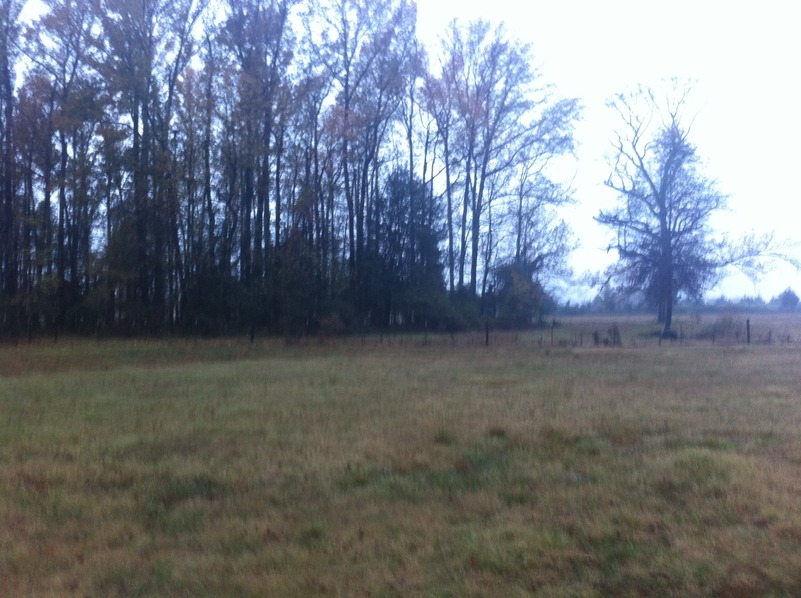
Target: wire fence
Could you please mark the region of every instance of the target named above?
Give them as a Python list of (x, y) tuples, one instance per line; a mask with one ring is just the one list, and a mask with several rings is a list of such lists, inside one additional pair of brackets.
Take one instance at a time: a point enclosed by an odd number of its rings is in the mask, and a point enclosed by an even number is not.
[(403, 330), (365, 331), (356, 335), (329, 335), (286, 338), (287, 344), (300, 345), (317, 344), (347, 346), (410, 346), (452, 348), (491, 346), (515, 346), (537, 348), (623, 348), (704, 345), (748, 345), (801, 346), (801, 314), (737, 315), (684, 316), (676, 319), (670, 335), (663, 335), (663, 326), (650, 318), (639, 316), (572, 317), (551, 320), (545, 326), (528, 330), (514, 331), (496, 329), (489, 323), (481, 330), (448, 333), (435, 331), (420, 331), (411, 333)]

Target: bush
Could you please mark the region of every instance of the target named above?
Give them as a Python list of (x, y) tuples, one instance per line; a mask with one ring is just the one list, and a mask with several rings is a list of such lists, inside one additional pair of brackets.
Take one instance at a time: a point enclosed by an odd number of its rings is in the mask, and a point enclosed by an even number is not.
[(700, 331), (697, 336), (700, 339), (712, 340), (714, 342), (739, 342), (744, 335), (745, 328), (743, 322), (731, 316), (722, 316), (714, 321), (714, 322)]

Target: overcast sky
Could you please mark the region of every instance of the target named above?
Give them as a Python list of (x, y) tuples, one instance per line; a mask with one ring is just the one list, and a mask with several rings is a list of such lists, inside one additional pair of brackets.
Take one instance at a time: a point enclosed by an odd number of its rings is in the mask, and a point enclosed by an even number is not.
[[(801, 170), (801, 39), (797, 6), (792, 1), (764, 0), (758, 2), (679, 0), (660, 2), (641, 0), (418, 0), (420, 38), (433, 44), (452, 18), (504, 21), (511, 34), (533, 45), (535, 63), (561, 96), (581, 98), (586, 110), (576, 132), (579, 144), (576, 186), (577, 205), (569, 212), (570, 223), (582, 238), (582, 248), (574, 255), (573, 266), (576, 271), (599, 270), (609, 259), (604, 249), (609, 234), (591, 221), (600, 207), (615, 199), (602, 184), (610, 170), (605, 159), (616, 122), (605, 106), (606, 98), (640, 83), (658, 85), (662, 79), (675, 76), (697, 80), (692, 99), (695, 118), (690, 139), (696, 144), (707, 175), (718, 180), (720, 190), (729, 195), (729, 211), (714, 220), (718, 228), (734, 234), (774, 232), (783, 239), (801, 240), (801, 187), (795, 177)], [(788, 265), (781, 265), (756, 285), (736, 272), (709, 295), (736, 297), (760, 294), (767, 300), (789, 286), (801, 293), (801, 275)]]

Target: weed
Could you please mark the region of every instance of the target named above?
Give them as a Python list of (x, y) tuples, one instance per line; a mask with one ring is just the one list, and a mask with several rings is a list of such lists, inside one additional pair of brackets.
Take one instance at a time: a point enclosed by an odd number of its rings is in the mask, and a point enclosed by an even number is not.
[(298, 541), (303, 547), (310, 548), (321, 546), (326, 539), (326, 526), (324, 522), (320, 520), (315, 520), (305, 524), (298, 534)]
[(447, 446), (452, 445), (456, 443), (457, 439), (456, 435), (450, 430), (444, 426), (439, 426), (436, 430), (434, 434), (434, 442)]
[(659, 494), (667, 499), (683, 505), (693, 497), (716, 500), (724, 498), (730, 477), (729, 468), (715, 453), (705, 449), (689, 449), (683, 450), (672, 456), (663, 463), (658, 463), (653, 474), (655, 478), (654, 487)]

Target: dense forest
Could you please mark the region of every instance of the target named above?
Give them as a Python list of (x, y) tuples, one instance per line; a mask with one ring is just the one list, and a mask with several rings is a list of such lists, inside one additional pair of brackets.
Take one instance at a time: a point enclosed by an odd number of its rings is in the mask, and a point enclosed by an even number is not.
[(3, 334), (61, 333), (309, 333), (396, 327), (454, 329), (495, 317), (499, 325), (526, 325), (535, 320), (548, 298), (541, 281), (562, 267), (573, 240), (555, 208), (571, 199), (552, 166), (573, 150), (572, 128), (580, 108), (576, 100), (557, 99), (532, 63), (531, 48), (509, 37), (504, 28), (484, 22), (453, 22), (434, 47), (425, 47), (416, 35), (416, 4), (407, 0), (169, 0), (45, 0), (32, 11), (23, 0), (0, 0), (0, 306)]

